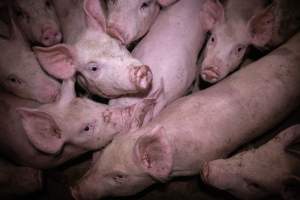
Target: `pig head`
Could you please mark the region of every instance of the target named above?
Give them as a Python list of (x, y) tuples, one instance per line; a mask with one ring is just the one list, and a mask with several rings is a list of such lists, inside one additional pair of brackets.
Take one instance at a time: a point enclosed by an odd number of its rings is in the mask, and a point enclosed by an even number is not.
[(133, 58), (125, 47), (124, 47), (116, 40), (112, 38), (105, 33), (105, 17), (101, 6), (98, 0), (85, 0), (83, 4), (86, 17), (87, 28), (75, 45), (61, 44), (48, 48), (35, 47), (34, 50), (42, 66), (47, 72), (55, 77), (62, 79), (70, 78), (77, 72), (79, 83), (93, 93), (110, 98), (122, 95), (147, 91), (151, 85), (152, 79), (152, 74), (149, 67), (144, 65), (139, 61)]
[(142, 104), (119, 108), (113, 108), (106, 105), (102, 105), (85, 98), (77, 98), (75, 95), (74, 86), (74, 82), (70, 80), (64, 82), (62, 94), (58, 101), (51, 104), (43, 105), (37, 109), (25, 108), (19, 108), (18, 111), (21, 116), (21, 120), (26, 134), (28, 138), (35, 148), (47, 154), (56, 155), (60, 153), (64, 148), (68, 148), (80, 152), (100, 149), (111, 141), (114, 136), (119, 133), (128, 131), (132, 128), (136, 128), (142, 125), (145, 114), (152, 108), (155, 101), (154, 99), (146, 99)]
[[(143, 134), (130, 133), (116, 136), (112, 142), (101, 152), (94, 154), (93, 165), (89, 170), (79, 181), (76, 185), (71, 188), (72, 194), (76, 200), (83, 199), (94, 200), (109, 196), (127, 196), (141, 191), (157, 181), (163, 182), (167, 181), (172, 170), (173, 162), (173, 153), (172, 142), (166, 135), (164, 127), (156, 126), (151, 130), (147, 129), (142, 130), (140, 129), (135, 132), (143, 131)], [(118, 150), (122, 148), (122, 153)], [(126, 142), (124, 142), (124, 138), (126, 138)]]
[(1, 49), (6, 49), (1, 53), (0, 60), (0, 83), (3, 88), (12, 93), (20, 97), (34, 100), (43, 103), (48, 103), (54, 101), (60, 90), (60, 84), (55, 80), (48, 76), (41, 68), (34, 54), (30, 49), (30, 48), (23, 38), (20, 32), (12, 21), (10, 34), (8, 38), (0, 38), (0, 45)]
[[(238, 68), (242, 61), (247, 51), (247, 49), (250, 45), (254, 45), (255, 47), (262, 48), (271, 40), (275, 21), (274, 12), (273, 14), (274, 3), (262, 9), (263, 5), (254, 7), (251, 15), (246, 17), (233, 15), (232, 12), (238, 12), (235, 10), (240, 10), (240, 12), (245, 12), (243, 8), (246, 6), (241, 5), (235, 0), (229, 0), (225, 9), (221, 3), (217, 0), (217, 2), (213, 4), (207, 4), (210, 9), (215, 16), (212, 24), (213, 24), (210, 37), (208, 39), (201, 68), (201, 76), (203, 80), (212, 83), (219, 81)], [(250, 4), (257, 4), (254, 2), (247, 2)], [(263, 0), (257, 3), (262, 4)], [(246, 13), (251, 13), (251, 11), (247, 11)], [(244, 19), (248, 17), (250, 19)]]
[(107, 32), (121, 41), (123, 45), (128, 45), (132, 42), (137, 40), (146, 34), (155, 20), (160, 10), (160, 6), (165, 7), (179, 0), (131, 0), (130, 2), (121, 0), (107, 0), (108, 14), (108, 19), (107, 23), (108, 27)]
[(289, 127), (267, 143), (258, 148), (242, 152), (227, 159), (219, 159), (206, 163), (203, 168), (201, 174), (204, 181), (209, 184), (220, 189), (225, 190), (237, 197), (243, 199), (265, 199), (271, 195), (284, 191), (285, 183), (286, 179), (294, 176), (299, 178), (300, 154), (299, 148), (300, 146), (300, 124)]
[(62, 34), (60, 28), (59, 22), (54, 8), (51, 0), (13, 0), (12, 6), (12, 10), (13, 16), (16, 22), (24, 34), (31, 43), (46, 46), (51, 46), (61, 42), (62, 38)]

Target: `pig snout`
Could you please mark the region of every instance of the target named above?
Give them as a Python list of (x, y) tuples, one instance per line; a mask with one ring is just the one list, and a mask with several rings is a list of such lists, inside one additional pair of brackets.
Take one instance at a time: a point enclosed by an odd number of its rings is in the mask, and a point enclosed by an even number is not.
[(152, 81), (152, 73), (149, 67), (145, 65), (141, 65), (143, 66), (138, 66), (132, 67), (132, 69), (130, 71), (130, 80), (137, 88), (138, 89), (144, 91), (144, 90), (148, 90), (151, 85)]
[(214, 66), (204, 66), (201, 71), (201, 76), (203, 80), (208, 82), (210, 83), (214, 83), (222, 79), (222, 78), (219, 68)]
[(117, 25), (110, 23), (109, 22), (107, 29), (108, 34), (117, 39), (124, 45), (126, 45), (129, 38), (128, 37)]
[(60, 43), (62, 39), (62, 35), (60, 31), (55, 29), (55, 28), (48, 26), (47, 26), (42, 29), (41, 43), (45, 46), (51, 46)]

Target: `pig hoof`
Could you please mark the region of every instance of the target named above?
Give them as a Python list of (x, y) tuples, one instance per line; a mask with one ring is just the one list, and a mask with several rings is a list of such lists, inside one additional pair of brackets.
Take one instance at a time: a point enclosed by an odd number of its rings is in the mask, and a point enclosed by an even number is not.
[(201, 74), (203, 80), (208, 82), (210, 83), (214, 83), (220, 80), (220, 75), (217, 69), (218, 68), (213, 67), (209, 67), (209, 68), (204, 69)]
[(143, 90), (147, 90), (150, 86), (152, 82), (152, 73), (149, 67), (145, 65), (137, 67), (134, 68), (134, 75), (133, 73), (134, 78), (134, 82), (137, 88)]
[(204, 183), (208, 183), (209, 169), (209, 164), (206, 162), (205, 162), (202, 167), (202, 170), (200, 172), (201, 179), (202, 179)]

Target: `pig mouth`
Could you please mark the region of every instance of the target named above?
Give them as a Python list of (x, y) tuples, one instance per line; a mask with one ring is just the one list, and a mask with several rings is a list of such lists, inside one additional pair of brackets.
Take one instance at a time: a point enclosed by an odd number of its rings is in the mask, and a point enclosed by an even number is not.
[(219, 71), (218, 68), (219, 67), (215, 67), (209, 66), (210, 67), (206, 67), (202, 70), (201, 75), (203, 80), (208, 82), (210, 83), (214, 83), (218, 81), (219, 81), (221, 76)]

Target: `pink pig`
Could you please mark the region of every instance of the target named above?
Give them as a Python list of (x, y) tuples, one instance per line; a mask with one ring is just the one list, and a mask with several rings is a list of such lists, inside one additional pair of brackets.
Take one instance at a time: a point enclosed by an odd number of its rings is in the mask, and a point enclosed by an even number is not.
[(268, 6), (269, 0), (254, 0), (250, 1), (230, 0), (226, 1), (224, 8), (218, 0), (215, 9), (216, 9), (215, 24), (207, 43), (201, 68), (201, 75), (203, 80), (212, 83), (219, 81), (238, 68), (244, 58), (249, 46), (252, 45), (260, 49), (268, 49), (276, 47), (288, 39), (299, 29), (300, 25), (299, 21), (300, 15), (300, 4), (298, 0), (275, 0)]
[(152, 80), (152, 73), (148, 66), (144, 65), (139, 61), (131, 56), (128, 50), (124, 47), (115, 39), (106, 34), (105, 29), (106, 22), (102, 7), (98, 0), (84, 0), (82, 3), (85, 18), (86, 28), (81, 34), (77, 41), (73, 44), (61, 44), (48, 48), (35, 47), (34, 50), (42, 66), (47, 72), (55, 77), (62, 79), (66, 79), (72, 77), (77, 72), (79, 83), (93, 93), (110, 98), (126, 94), (145, 92), (150, 88)]
[[(220, 159), (209, 162), (203, 166), (201, 174), (205, 182), (222, 190), (226, 190), (235, 196), (241, 199), (266, 199), (272, 195), (281, 193), (280, 192), (285, 196), (285, 190), (292, 190), (292, 188), (284, 188), (287, 186), (285, 182), (294, 176), (295, 179), (299, 179), (300, 159), (299, 143), (300, 139), (300, 124), (298, 124), (290, 127), (283, 131), (277, 136), (265, 144), (256, 149), (252, 149), (245, 152), (242, 152), (227, 159)], [(296, 151), (293, 150), (295, 147)]]
[(17, 110), (21, 116), (21, 120), (26, 134), (32, 145), (41, 152), (50, 155), (59, 155), (64, 151), (70, 151), (74, 155), (78, 155), (82, 152), (101, 149), (110, 142), (115, 135), (122, 133), (141, 126), (146, 113), (150, 111), (155, 103), (155, 98), (150, 99), (145, 99), (138, 104), (119, 108), (112, 108), (107, 105), (100, 104), (89, 99), (76, 97), (74, 87), (74, 82), (70, 80), (64, 82), (63, 87), (62, 94), (59, 100), (54, 103), (42, 105), (38, 108), (18, 108)]
[[(212, 16), (205, 7), (206, 4), (213, 4), (212, 0), (185, 0), (177, 3), (165, 10), (161, 11), (157, 19), (151, 28), (149, 32), (135, 48), (132, 53), (137, 58), (150, 67), (153, 74), (152, 86), (150, 92), (145, 95), (150, 95), (155, 91), (162, 87), (162, 92), (158, 99), (154, 109), (153, 116), (148, 116), (147, 121), (158, 114), (164, 107), (180, 97), (186, 94), (196, 76), (198, 55), (205, 41), (206, 34), (210, 26)], [(109, 104), (114, 106), (129, 105), (141, 101), (143, 96), (135, 96), (131, 95), (130, 97), (124, 97), (117, 99), (112, 99)]]
[[(300, 32), (284, 45), (260, 60), (241, 70), (222, 82), (207, 89), (179, 99), (165, 108), (156, 118), (141, 128), (126, 134), (120, 134), (114, 138), (112, 142), (100, 152), (95, 154), (92, 167), (72, 188), (72, 193), (75, 199), (93, 200), (109, 196), (127, 196), (138, 192), (157, 182), (164, 182), (176, 176), (188, 176), (198, 174), (204, 162), (226, 157), (241, 145), (246, 143), (273, 127), (300, 105), (300, 67)], [(189, 2), (185, 0), (181, 2)]]
[(124, 45), (128, 45), (133, 42), (144, 36), (150, 28), (159, 13), (160, 7), (164, 8), (179, 0), (132, 0), (128, 1), (120, 0), (107, 0), (108, 14), (108, 21), (107, 19), (108, 30), (107, 28), (108, 33), (120, 40)]
[(16, 22), (28, 40), (32, 43), (38, 45), (47, 46), (51, 46), (61, 42), (62, 38), (62, 34), (60, 30), (60, 25), (57, 17), (56, 12), (52, 3), (52, 0), (13, 0), (12, 6), (12, 10), (14, 18)]
[(55, 80), (46, 74), (41, 68), (34, 54), (31, 50), (28, 44), (24, 39), (20, 32), (13, 21), (10, 27), (2, 22), (0, 20), (0, 29), (1, 27), (0, 33), (3, 29), (6, 30), (4, 34), (8, 38), (0, 38), (0, 48), (4, 50), (0, 56), (0, 84), (3, 88), (12, 93), (18, 96), (25, 98), (34, 100), (43, 103), (48, 103), (54, 101), (56, 97), (60, 91), (60, 84)]

